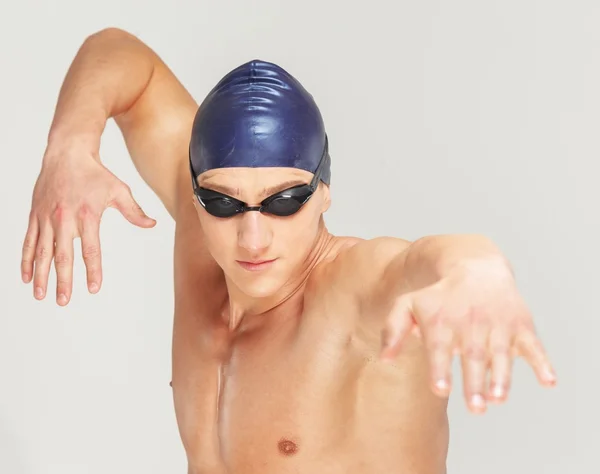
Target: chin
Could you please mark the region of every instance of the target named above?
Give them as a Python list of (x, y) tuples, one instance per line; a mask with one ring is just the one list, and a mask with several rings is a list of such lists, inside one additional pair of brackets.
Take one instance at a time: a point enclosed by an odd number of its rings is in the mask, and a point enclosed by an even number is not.
[(250, 276), (250, 278), (246, 278), (242, 281), (238, 282), (238, 288), (245, 294), (253, 298), (266, 298), (275, 294), (283, 286), (281, 283), (270, 278), (266, 278), (254, 277), (254, 282)]
[(229, 276), (239, 290), (249, 297), (254, 298), (267, 298), (277, 293), (283, 287), (285, 282), (282, 278), (281, 272), (274, 272), (270, 271), (262, 272), (248, 272), (244, 270), (235, 269)]

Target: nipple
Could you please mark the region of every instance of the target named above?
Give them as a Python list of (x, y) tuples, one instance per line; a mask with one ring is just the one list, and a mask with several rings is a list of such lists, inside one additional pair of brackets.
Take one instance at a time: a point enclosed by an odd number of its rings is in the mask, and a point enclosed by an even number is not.
[(280, 453), (286, 456), (290, 456), (296, 454), (297, 450), (298, 452), (298, 447), (294, 442), (284, 438), (283, 438), (279, 441), (278, 446), (278, 448)]

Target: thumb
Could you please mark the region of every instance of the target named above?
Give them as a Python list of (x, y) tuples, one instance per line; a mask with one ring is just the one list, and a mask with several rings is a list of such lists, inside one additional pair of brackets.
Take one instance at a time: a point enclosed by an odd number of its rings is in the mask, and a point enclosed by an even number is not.
[(124, 185), (115, 198), (111, 207), (113, 207), (120, 211), (123, 216), (131, 223), (139, 227), (146, 228), (150, 228), (156, 226), (156, 221), (145, 214), (141, 207), (134, 198), (129, 187)]
[(382, 334), (382, 350), (380, 355), (384, 359), (390, 360), (396, 357), (400, 351), (402, 343), (410, 333), (414, 323), (412, 312), (412, 297), (410, 293), (401, 296), (395, 301)]

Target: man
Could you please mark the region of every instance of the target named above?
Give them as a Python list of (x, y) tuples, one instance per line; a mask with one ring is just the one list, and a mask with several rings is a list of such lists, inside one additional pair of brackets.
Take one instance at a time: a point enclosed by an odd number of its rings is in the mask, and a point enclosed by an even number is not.
[(294, 77), (276, 65), (256, 60), (235, 68), (219, 82), (199, 107), (163, 62), (146, 45), (126, 32), (110, 28), (88, 37), (75, 58), (62, 87), (34, 197), (23, 251), (22, 280), (33, 281), (35, 298), (44, 298), (52, 258), (57, 271), (57, 303), (67, 304), (72, 290), (73, 237), (80, 236), (90, 292), (98, 292), (102, 281), (98, 229), (101, 214), (107, 206), (118, 208), (130, 222), (146, 228), (154, 225), (135, 202), (128, 187), (101, 165), (98, 154), (100, 138), (107, 119), (113, 117), (122, 131), (135, 166), (175, 219), (175, 300), (172, 383), (178, 426), (188, 457), (189, 473), (396, 473), (443, 474), (448, 446), (447, 400), (452, 386), (450, 368), (453, 355), (461, 356), (466, 403), (474, 413), (484, 413), (487, 403), (506, 400), (513, 357), (524, 355), (545, 387), (555, 385), (555, 374), (534, 332), (531, 315), (517, 290), (509, 264), (494, 243), (477, 235), (430, 236), (411, 243), (397, 238), (362, 239), (331, 236), (321, 215), (329, 208), (330, 161), (324, 124), (313, 98)]

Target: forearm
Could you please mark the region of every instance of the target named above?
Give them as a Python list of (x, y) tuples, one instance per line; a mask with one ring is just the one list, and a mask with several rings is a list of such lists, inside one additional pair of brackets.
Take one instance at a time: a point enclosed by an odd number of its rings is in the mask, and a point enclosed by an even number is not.
[(58, 144), (62, 147), (76, 140), (87, 148), (95, 151), (99, 149), (100, 139), (107, 120), (127, 111), (142, 94), (152, 77), (155, 61), (153, 51), (142, 42), (125, 31), (114, 29), (106, 29), (88, 37), (80, 48), (67, 73), (60, 91), (53, 121), (50, 130), (48, 139), (49, 145)]
[(417, 240), (410, 245), (405, 254), (392, 264), (398, 267), (392, 271), (397, 275), (401, 272), (409, 290), (417, 290), (432, 284), (454, 271), (468, 267), (472, 268), (480, 264), (485, 265), (487, 269), (491, 268), (490, 263), (498, 262), (498, 269), (511, 269), (506, 259), (498, 247), (487, 237), (474, 234), (458, 234), (456, 235), (444, 235), (428, 236)]

